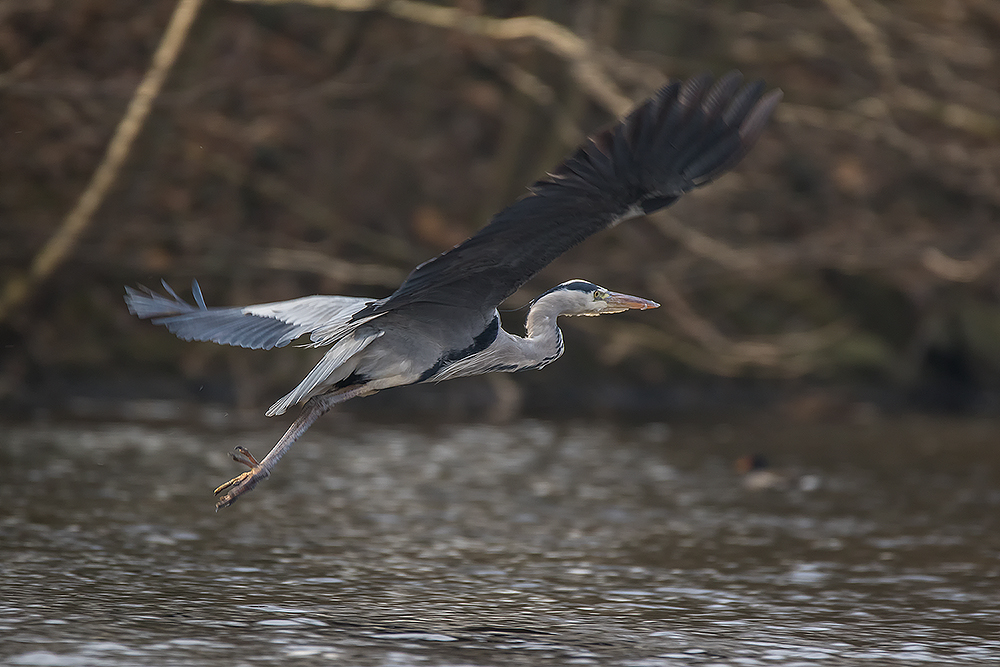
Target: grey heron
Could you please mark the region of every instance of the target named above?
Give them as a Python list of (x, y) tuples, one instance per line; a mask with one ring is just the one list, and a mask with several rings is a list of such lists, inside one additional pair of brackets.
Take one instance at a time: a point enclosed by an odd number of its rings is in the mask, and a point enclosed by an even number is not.
[(782, 95), (778, 89), (765, 94), (763, 82), (745, 84), (737, 71), (713, 81), (708, 74), (669, 83), (616, 124), (596, 134), (468, 240), (416, 267), (394, 293), (381, 299), (321, 295), (242, 307), (207, 307), (196, 281), (192, 287), (194, 305), (185, 302), (163, 281), (167, 296), (144, 288), (125, 288), (129, 312), (165, 327), (180, 338), (259, 349), (278, 348), (308, 333), (308, 346), (329, 348), (303, 380), (268, 409), (267, 416), (281, 415), (293, 405), (304, 404), (297, 418), (265, 457), (259, 461), (241, 446), (231, 455), (250, 469), (217, 488), (217, 509), (227, 507), (268, 477), (275, 464), (318, 418), (339, 403), (388, 388), (493, 372), (510, 372), (542, 368), (563, 354), (563, 337), (557, 325), (558, 316), (591, 316), (658, 307), (652, 301), (611, 291), (582, 279), (565, 282), (536, 297), (526, 315), (526, 336), (512, 335), (501, 328), (497, 307), (551, 261), (592, 234), (626, 220), (669, 206), (684, 193), (708, 182), (737, 164), (756, 142)]

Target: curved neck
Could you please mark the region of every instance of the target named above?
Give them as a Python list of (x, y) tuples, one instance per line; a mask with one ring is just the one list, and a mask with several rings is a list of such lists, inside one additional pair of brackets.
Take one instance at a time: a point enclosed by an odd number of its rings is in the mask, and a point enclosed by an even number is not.
[(557, 317), (561, 314), (561, 310), (552, 302), (543, 298), (532, 304), (526, 317), (526, 333), (528, 338), (543, 338), (558, 335)]
[(542, 298), (535, 302), (531, 307), (526, 318), (526, 335), (523, 345), (531, 348), (531, 356), (540, 361), (544, 360), (544, 364), (553, 361), (563, 353), (563, 340), (561, 332), (557, 325), (557, 319), (562, 310), (552, 301)]

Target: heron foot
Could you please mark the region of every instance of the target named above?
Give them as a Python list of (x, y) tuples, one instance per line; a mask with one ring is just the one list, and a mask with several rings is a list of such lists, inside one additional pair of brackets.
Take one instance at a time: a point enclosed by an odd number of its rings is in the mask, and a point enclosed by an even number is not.
[(216, 503), (216, 511), (231, 505), (242, 495), (251, 491), (261, 481), (269, 477), (269, 472), (262, 468), (259, 463), (247, 449), (238, 445), (230, 454), (234, 460), (249, 467), (250, 469), (219, 486), (214, 492), (216, 496), (226, 492)]

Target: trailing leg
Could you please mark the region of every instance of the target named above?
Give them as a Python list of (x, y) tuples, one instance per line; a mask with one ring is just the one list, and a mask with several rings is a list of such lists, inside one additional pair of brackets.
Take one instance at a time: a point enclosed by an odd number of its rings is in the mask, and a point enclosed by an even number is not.
[(308, 400), (303, 407), (302, 411), (267, 455), (259, 463), (246, 447), (238, 446), (230, 453), (234, 460), (249, 467), (250, 469), (216, 488), (215, 495), (223, 494), (216, 503), (216, 510), (230, 506), (242, 495), (252, 490), (261, 481), (269, 477), (271, 470), (292, 445), (304, 434), (317, 419), (336, 405), (356, 396), (374, 392), (361, 385), (342, 389), (334, 393), (316, 396)]

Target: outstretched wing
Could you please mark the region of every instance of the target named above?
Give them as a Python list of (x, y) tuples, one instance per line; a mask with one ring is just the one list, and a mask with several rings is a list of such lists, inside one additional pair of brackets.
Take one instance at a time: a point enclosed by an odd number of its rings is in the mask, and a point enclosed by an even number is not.
[(735, 165), (755, 143), (781, 96), (780, 90), (764, 95), (764, 83), (758, 82), (742, 86), (742, 75), (732, 71), (713, 84), (708, 74), (667, 85), (619, 123), (595, 135), (552, 172), (532, 186), (528, 194), (495, 216), (487, 226), (465, 242), (415, 268), (395, 293), (360, 310), (353, 317), (358, 319), (417, 303), (439, 303), (489, 312), (550, 262), (592, 234), (624, 220), (668, 206), (682, 194), (708, 182)]
[(243, 307), (206, 307), (198, 282), (193, 281), (192, 291), (196, 304), (189, 304), (179, 297), (166, 283), (162, 283), (169, 296), (164, 296), (146, 288), (136, 289), (127, 286), (125, 300), (131, 313), (165, 327), (183, 340), (208, 341), (254, 349), (269, 349), (283, 346), (302, 335), (322, 329), (329, 343), (339, 338), (333, 334), (341, 327), (346, 332), (354, 329), (357, 324), (349, 324), (352, 316), (372, 300), (363, 298), (338, 296), (309, 296), (288, 301), (260, 304)]

